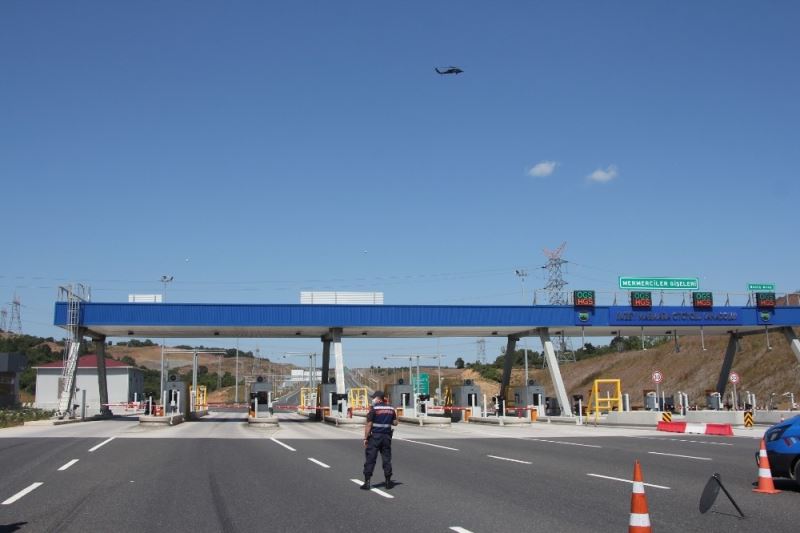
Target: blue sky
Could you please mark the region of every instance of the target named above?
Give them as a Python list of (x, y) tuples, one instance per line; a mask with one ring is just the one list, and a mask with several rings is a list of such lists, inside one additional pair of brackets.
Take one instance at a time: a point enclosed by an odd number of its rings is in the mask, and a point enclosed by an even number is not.
[[(173, 274), (168, 300), (191, 302), (296, 303), (301, 290), (383, 290), (390, 304), (519, 304), (522, 300), (517, 268), (529, 269), (526, 290), (543, 287), (543, 250), (567, 241), (569, 287), (613, 291), (618, 275), (697, 276), (706, 290), (741, 292), (750, 281), (776, 282), (779, 291), (798, 289), (797, 211), (800, 134), (800, 6), (795, 2), (405, 2), (4, 2), (0, 3), (0, 174), (2, 181), (3, 226), (0, 303), (21, 297), (23, 329), (36, 335), (62, 336), (51, 324), (57, 285), (72, 281), (89, 283), (95, 301), (125, 301), (129, 293), (160, 293), (160, 275)], [(474, 339), (345, 343), (348, 364), (381, 363), (382, 355), (413, 350), (475, 357)], [(274, 357), (286, 350), (320, 349), (294, 341), (242, 340), (242, 346)], [(460, 65), (465, 74), (439, 77), (433, 68)], [(486, 352), (495, 355), (499, 347), (490, 340)]]

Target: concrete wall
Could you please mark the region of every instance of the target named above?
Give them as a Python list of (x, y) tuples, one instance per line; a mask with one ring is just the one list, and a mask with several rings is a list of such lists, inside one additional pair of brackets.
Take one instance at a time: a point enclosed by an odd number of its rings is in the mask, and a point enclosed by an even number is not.
[(697, 411), (688, 410), (685, 419), (687, 423), (713, 423), (730, 424), (736, 426), (744, 426), (744, 411), (717, 411), (713, 410)]
[(754, 413), (754, 422), (758, 424), (775, 424), (781, 421), (781, 419), (787, 420), (800, 414), (800, 411), (781, 411), (773, 410), (769, 411), (763, 410), (756, 410)]
[[(622, 412), (612, 411), (607, 414), (606, 423), (612, 425), (625, 425), (646, 426), (655, 427), (658, 422), (662, 420), (662, 413), (654, 411), (634, 411)], [(589, 416), (584, 418), (584, 423), (590, 423), (594, 420), (594, 416)]]
[[(132, 368), (107, 368), (107, 378), (109, 403), (125, 403), (133, 400), (135, 391), (141, 400), (143, 394), (143, 374), (140, 370)], [(58, 380), (61, 374), (61, 368), (41, 368), (37, 371), (36, 394), (34, 407), (53, 410), (58, 407)], [(79, 390), (73, 402), (80, 405), (82, 397), (82, 390), (86, 390), (86, 396), (87, 414), (92, 415), (100, 412), (100, 403), (98, 381), (96, 368), (79, 368), (77, 373), (76, 386)]]

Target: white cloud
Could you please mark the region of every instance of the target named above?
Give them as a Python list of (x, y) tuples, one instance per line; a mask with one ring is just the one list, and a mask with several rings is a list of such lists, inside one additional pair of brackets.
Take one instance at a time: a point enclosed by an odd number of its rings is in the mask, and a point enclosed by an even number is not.
[(608, 182), (614, 179), (618, 176), (618, 170), (617, 166), (612, 164), (608, 166), (605, 170), (599, 168), (587, 176), (588, 179), (595, 182), (604, 183)]
[(528, 172), (529, 175), (533, 177), (545, 177), (551, 175), (555, 170), (558, 165), (557, 161), (541, 161), (532, 167)]

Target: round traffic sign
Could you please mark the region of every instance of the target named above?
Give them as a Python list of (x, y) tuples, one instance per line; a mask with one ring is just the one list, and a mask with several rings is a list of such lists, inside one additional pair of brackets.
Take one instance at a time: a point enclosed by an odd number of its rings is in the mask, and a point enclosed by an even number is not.
[(657, 384), (662, 382), (663, 380), (663, 374), (658, 370), (654, 370), (651, 377), (653, 382)]
[(740, 379), (739, 375), (735, 372), (731, 371), (729, 375), (729, 381), (734, 384), (739, 383)]

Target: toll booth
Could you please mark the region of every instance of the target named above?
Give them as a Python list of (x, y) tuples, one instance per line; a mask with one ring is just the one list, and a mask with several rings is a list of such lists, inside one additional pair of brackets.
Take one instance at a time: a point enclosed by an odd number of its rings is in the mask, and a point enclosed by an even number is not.
[(270, 417), (273, 415), (272, 396), (273, 385), (271, 381), (265, 380), (262, 376), (258, 376), (255, 382), (252, 383), (250, 389), (250, 416), (259, 418), (262, 417)]
[(555, 397), (545, 397), (545, 414), (548, 416), (561, 416), (562, 410), (557, 398)]
[(430, 394), (417, 394), (417, 414), (420, 416), (427, 416), (428, 408), (433, 405)]
[(672, 412), (675, 410), (674, 395), (659, 397), (657, 396), (655, 391), (649, 390), (645, 390), (644, 402), (645, 410), (656, 411), (667, 411)]
[(408, 409), (413, 408), (413, 392), (412, 385), (399, 382), (396, 384), (386, 385), (384, 388), (384, 393), (390, 405), (396, 408), (403, 408)]
[(163, 402), (165, 415), (180, 414), (188, 417), (188, 410), (189, 402), (187, 384), (178, 380), (178, 376), (173, 374), (169, 376), (168, 380), (165, 387), (165, 397)]
[(652, 411), (659, 411), (659, 400), (656, 395), (655, 391), (647, 391), (644, 396), (644, 404), (645, 410)]
[(347, 417), (347, 405), (348, 395), (347, 391), (343, 394), (337, 394), (336, 383), (327, 383), (319, 385), (318, 419), (321, 416), (339, 416), (343, 418)]
[(526, 408), (532, 405), (538, 412), (538, 407), (544, 405), (545, 391), (543, 386), (535, 385), (534, 380), (529, 380), (530, 385), (513, 387), (509, 392), (509, 397), (506, 402), (510, 405), (513, 401), (513, 406), (519, 408)]
[(451, 413), (451, 417), (454, 423), (465, 419), (465, 409), (470, 409), (475, 411), (470, 416), (480, 416), (482, 398), (482, 394), (480, 388), (473, 384), (472, 380), (466, 379), (463, 385), (452, 387), (453, 409)]
[(718, 392), (714, 391), (706, 391), (706, 403), (707, 409), (714, 410), (721, 410), (723, 407), (722, 397)]

